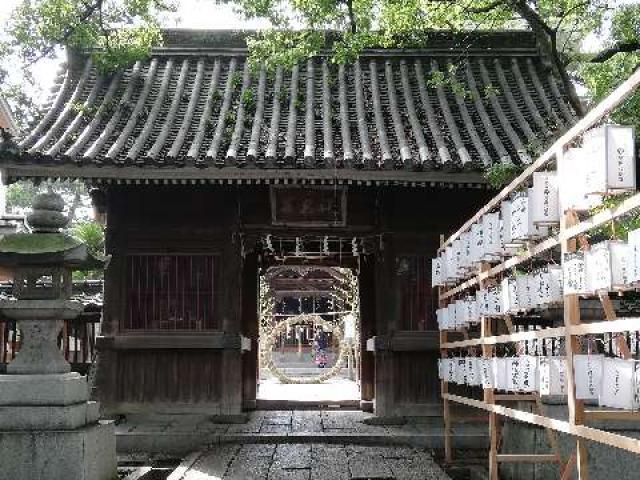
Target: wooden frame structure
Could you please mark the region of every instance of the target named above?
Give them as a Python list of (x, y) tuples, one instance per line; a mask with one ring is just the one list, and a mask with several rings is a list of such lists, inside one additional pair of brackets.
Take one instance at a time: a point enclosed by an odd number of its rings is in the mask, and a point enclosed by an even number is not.
[[(447, 461), (452, 461), (452, 425), (451, 402), (485, 410), (489, 413), (490, 441), (489, 471), (491, 480), (498, 480), (498, 464), (503, 463), (531, 463), (556, 462), (560, 465), (559, 478), (569, 479), (575, 467), (579, 480), (588, 479), (588, 454), (586, 442), (591, 441), (640, 454), (640, 440), (585, 425), (590, 420), (640, 420), (640, 412), (617, 410), (586, 410), (582, 400), (576, 399), (573, 357), (580, 352), (579, 336), (640, 330), (640, 318), (617, 319), (608, 295), (600, 295), (606, 319), (582, 324), (578, 294), (564, 295), (564, 326), (515, 333), (510, 317), (504, 317), (509, 333), (505, 335), (493, 335), (494, 319), (485, 317), (481, 320), (480, 338), (470, 338), (467, 330), (463, 329), (464, 340), (450, 341), (449, 332), (445, 330), (440, 332), (440, 349), (444, 358), (450, 350), (481, 348), (483, 357), (493, 357), (497, 345), (550, 338), (565, 338), (565, 345), (569, 420), (548, 417), (541, 409), (537, 414), (498, 404), (502, 401), (532, 400), (542, 407), (538, 394), (496, 394), (494, 389), (485, 389), (482, 400), (451, 394), (446, 379), (441, 382), (445, 427), (445, 454)], [(526, 252), (519, 254), (493, 266), (483, 263), (474, 277), (450, 288), (439, 288), (439, 306), (444, 307), (458, 295), (473, 287), (483, 287), (486, 282), (553, 249), (564, 254), (575, 250), (576, 239), (590, 230), (605, 224), (640, 207), (640, 193), (636, 193), (614, 208), (605, 210), (581, 222), (570, 210), (561, 219), (559, 233), (534, 244), (529, 244)], [(481, 209), (456, 232), (442, 243), (441, 251), (486, 214), (497, 208), (503, 200), (530, 180), (533, 174), (553, 161), (560, 164), (565, 153), (565, 149), (589, 129), (598, 123), (640, 88), (640, 70), (636, 72), (559, 139), (531, 165)], [(548, 429), (553, 454), (521, 455), (499, 454), (499, 416)], [(576, 438), (576, 450), (566, 462), (560, 456), (555, 431), (571, 435)], [(622, 357), (630, 358), (625, 344), (620, 350)]]

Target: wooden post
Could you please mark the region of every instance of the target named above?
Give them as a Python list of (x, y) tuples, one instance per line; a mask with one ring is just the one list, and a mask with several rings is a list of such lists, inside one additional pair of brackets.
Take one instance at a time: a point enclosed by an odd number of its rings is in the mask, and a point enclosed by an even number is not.
[[(575, 294), (566, 294), (564, 298), (564, 323), (567, 330), (565, 336), (565, 344), (569, 418), (570, 425), (582, 425), (584, 421), (584, 401), (576, 399), (574, 361), (574, 355), (580, 353), (580, 345), (577, 338), (570, 333), (569, 327), (580, 324), (580, 313), (579, 296)], [(588, 461), (586, 440), (578, 437), (576, 441), (576, 461), (578, 480), (588, 480)], [(560, 231), (562, 235), (566, 229), (578, 223), (577, 215), (573, 211), (568, 211), (561, 220)], [(564, 259), (564, 254), (575, 252), (577, 248), (575, 239), (563, 239), (561, 243), (561, 253)], [(559, 149), (556, 157), (558, 164), (562, 161), (563, 150)]]
[[(444, 431), (445, 457), (445, 461), (449, 464), (453, 462), (452, 439), (451, 418), (451, 414), (449, 401), (447, 398), (443, 398), (443, 409)], [(440, 331), (439, 338), (440, 336), (440, 345), (447, 343), (448, 339), (447, 331)], [(448, 394), (448, 383), (445, 379), (441, 379), (441, 391), (443, 395)], [(442, 350), (443, 354), (446, 354), (446, 350)]]

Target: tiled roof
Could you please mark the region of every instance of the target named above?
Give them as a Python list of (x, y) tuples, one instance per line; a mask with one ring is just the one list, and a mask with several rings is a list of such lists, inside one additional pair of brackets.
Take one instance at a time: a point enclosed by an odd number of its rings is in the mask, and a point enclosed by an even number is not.
[[(453, 34), (435, 34), (428, 48), (416, 50), (367, 50), (355, 64), (339, 66), (317, 57), (291, 70), (280, 68), (273, 72), (251, 70), (241, 38), (229, 33), (169, 31), (165, 47), (154, 51), (153, 56), (109, 77), (100, 75), (88, 57), (75, 57), (59, 80), (57, 95), (44, 119), (19, 143), (20, 151), (3, 155), (2, 163), (14, 177), (46, 174), (73, 177), (143, 180), (267, 179), (296, 178), (316, 178), (321, 171), (326, 178), (399, 179), (428, 182), (439, 178), (463, 181), (480, 176), (464, 174), (501, 160), (526, 161), (528, 145), (545, 140), (552, 128), (567, 129), (575, 120), (559, 82), (538, 50), (534, 35), (524, 32), (481, 33), (467, 34), (469, 44), (461, 47)], [(448, 72), (456, 64), (455, 81), (437, 82), (438, 72)]]

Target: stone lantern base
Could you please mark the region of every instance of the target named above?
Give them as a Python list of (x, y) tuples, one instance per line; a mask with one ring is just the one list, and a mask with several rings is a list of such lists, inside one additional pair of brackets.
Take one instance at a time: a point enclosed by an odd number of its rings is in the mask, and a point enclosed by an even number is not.
[(28, 375), (0, 375), (0, 480), (28, 479), (33, 480), (113, 480), (117, 478), (114, 424), (110, 422), (99, 421), (98, 403), (90, 401), (86, 379), (76, 373)]

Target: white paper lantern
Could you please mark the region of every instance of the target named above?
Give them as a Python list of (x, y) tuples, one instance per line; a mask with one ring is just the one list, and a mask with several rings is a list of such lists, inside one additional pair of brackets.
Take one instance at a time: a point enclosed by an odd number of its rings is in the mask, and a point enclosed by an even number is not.
[(549, 231), (547, 226), (539, 225), (534, 224), (533, 209), (533, 199), (534, 193), (532, 187), (527, 190), (528, 194), (528, 222), (528, 239), (534, 239), (543, 238), (548, 236)]
[(481, 380), (481, 384), (483, 388), (494, 388), (495, 384), (495, 364), (494, 359), (490, 358), (479, 358), (479, 365)]
[(539, 374), (538, 370), (539, 366), (538, 361), (538, 357), (530, 355), (524, 355), (519, 357), (520, 361), (519, 367), (520, 371), (520, 390), (526, 392), (534, 392), (538, 390), (539, 382)]
[(535, 272), (534, 277), (534, 287), (537, 306), (547, 306), (558, 302), (562, 302), (562, 267), (558, 265), (549, 265)]
[(567, 395), (566, 357), (553, 357), (541, 356), (539, 359), (539, 391), (541, 395)]
[(639, 400), (636, 390), (636, 383), (638, 367), (638, 362), (634, 360), (625, 360), (617, 358), (605, 358), (603, 364), (602, 388), (600, 392), (599, 401), (600, 406), (625, 409), (628, 410), (636, 410), (639, 405)]
[(508, 359), (501, 357), (495, 357), (492, 359), (493, 363), (493, 369), (494, 377), (493, 384), (495, 389), (502, 390), (508, 390), (508, 376), (507, 371)]
[(588, 195), (590, 189), (588, 185), (592, 182), (593, 174), (592, 162), (589, 161), (590, 157), (587, 151), (582, 148), (570, 148), (564, 154), (562, 160), (558, 165), (558, 179), (560, 206), (561, 214), (568, 209), (573, 209), (579, 211), (585, 211), (599, 204), (601, 200), (599, 196)]
[(469, 321), (468, 314), (467, 306), (465, 300), (459, 300), (455, 302), (456, 320), (456, 327), (466, 327)]
[(517, 301), (515, 298), (515, 287), (512, 291), (511, 284), (515, 285), (515, 279), (511, 277), (506, 277), (501, 280), (501, 304), (502, 311), (506, 314), (513, 313), (517, 310), (514, 308)]
[(530, 203), (532, 222), (536, 225), (551, 225), (560, 222), (560, 210), (558, 192), (557, 174), (554, 172), (533, 172), (533, 187), (531, 190), (531, 196)]
[(449, 358), (451, 359), (447, 359), (446, 368), (446, 381), (450, 383), (455, 383), (457, 377), (456, 372), (457, 366), (457, 362), (453, 359)]
[(453, 241), (451, 246), (452, 248), (452, 278), (454, 281), (463, 278), (463, 274), (461, 260), (463, 253), (463, 247), (461, 237)]
[(502, 306), (502, 295), (500, 285), (496, 285), (488, 289), (488, 305), (489, 309), (488, 316), (499, 316), (503, 315)]
[(484, 215), (482, 219), (482, 223), (484, 246), (484, 252), (483, 259), (487, 261), (495, 260), (500, 258), (502, 254), (500, 231), (500, 215), (497, 213), (489, 213)]
[(477, 302), (474, 296), (470, 296), (465, 299), (465, 303), (467, 310), (467, 316), (469, 324), (477, 324), (480, 320), (480, 316), (478, 312), (478, 307)]
[(531, 234), (529, 227), (529, 211), (528, 198), (526, 192), (519, 192), (514, 195), (511, 201), (510, 238), (514, 241), (525, 241), (530, 238)]
[(506, 357), (506, 374), (507, 378), (505, 390), (510, 391), (517, 391), (521, 390), (521, 376), (520, 361), (520, 357)]
[(623, 288), (630, 283), (629, 278), (631, 267), (630, 263), (631, 259), (630, 249), (627, 243), (622, 241), (610, 241), (609, 244), (611, 263), (612, 288), (616, 289)]
[(515, 276), (515, 284), (517, 304), (519, 311), (525, 311), (535, 307), (534, 297), (533, 292), (534, 282), (529, 274), (524, 274)]
[(466, 358), (462, 357), (455, 359), (456, 365), (456, 374), (455, 383), (462, 385), (466, 385), (466, 376), (467, 372), (466, 367)]
[(592, 166), (590, 170), (591, 176), (587, 179), (588, 193), (602, 193), (607, 192), (612, 193), (636, 190), (635, 141), (633, 127), (608, 124), (591, 130), (584, 135), (584, 146), (589, 155), (589, 160)]
[(447, 308), (441, 308), (436, 310), (436, 317), (439, 330), (442, 331), (446, 330), (448, 328), (447, 321), (447, 312), (448, 312)]
[(636, 229), (628, 233), (629, 257), (628, 266), (629, 264), (628, 277), (629, 283), (634, 284), (640, 282), (640, 229)]
[(441, 380), (446, 380), (447, 378), (448, 366), (449, 359), (445, 358), (439, 358), (438, 361), (438, 378)]
[(604, 355), (596, 354), (584, 354), (582, 355), (574, 355), (574, 368), (575, 380), (576, 398), (584, 400), (595, 400), (599, 397), (602, 385), (603, 366), (604, 360)]
[(479, 262), (483, 260), (484, 254), (484, 233), (483, 229), (482, 224), (478, 223), (474, 223), (471, 228), (471, 251), (470, 256), (471, 262)]
[(628, 283), (628, 279), (630, 268), (629, 261), (629, 248), (626, 243), (619, 241), (605, 241), (592, 246), (585, 255), (587, 279), (587, 287), (590, 292), (609, 291), (615, 288), (622, 288)]
[(523, 242), (513, 239), (511, 234), (512, 224), (512, 215), (511, 217), (512, 201), (506, 200), (501, 202), (500, 209), (500, 231), (502, 252), (504, 256), (510, 256), (515, 255)]
[(467, 385), (472, 386), (477, 386), (481, 385), (481, 377), (479, 361), (478, 357), (467, 357), (466, 362), (467, 371), (466, 375), (466, 379)]
[(444, 279), (445, 277), (443, 270), (443, 260), (438, 257), (431, 260), (432, 272), (431, 279), (431, 283), (432, 287), (441, 286), (445, 285)]
[(587, 288), (590, 292), (605, 291), (610, 290), (612, 285), (611, 264), (610, 254), (608, 242), (603, 242), (592, 246), (590, 250), (585, 253), (586, 270), (587, 278)]
[(460, 255), (458, 258), (459, 265), (462, 271), (462, 275), (465, 277), (471, 273), (473, 267), (472, 260), (472, 252), (471, 248), (472, 242), (472, 237), (471, 232), (468, 231), (461, 234), (460, 237), (461, 242), (460, 245), (461, 246)]
[(586, 264), (584, 252), (580, 252), (569, 253), (565, 253), (562, 266), (563, 268), (563, 291), (565, 295), (574, 294), (585, 294), (589, 293), (587, 282)]
[(456, 316), (456, 309), (455, 302), (451, 302), (447, 307), (447, 321), (448, 329), (454, 330), (458, 327)]
[(491, 304), (490, 295), (487, 289), (479, 289), (476, 293), (476, 300), (478, 307), (478, 312), (481, 317), (490, 315), (491, 308)]

